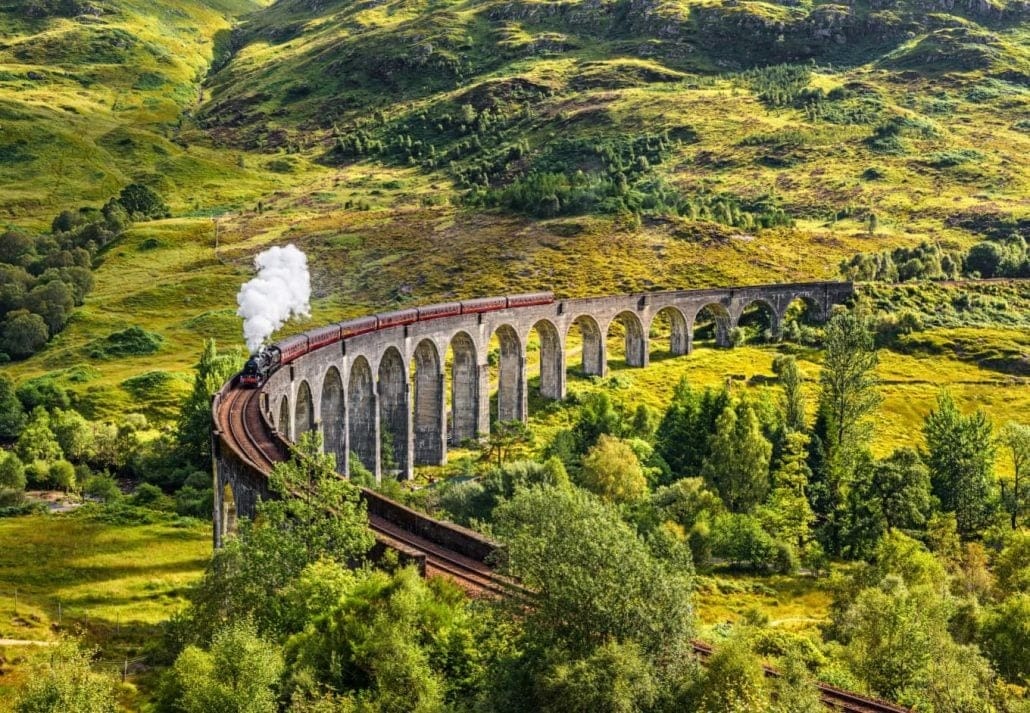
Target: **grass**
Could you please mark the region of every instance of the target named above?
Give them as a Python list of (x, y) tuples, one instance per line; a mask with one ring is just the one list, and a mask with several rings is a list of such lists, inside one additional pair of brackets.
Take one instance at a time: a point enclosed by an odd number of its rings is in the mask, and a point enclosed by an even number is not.
[[(183, 605), (185, 589), (200, 576), (211, 552), (210, 524), (196, 521), (178, 521), (166, 515), (149, 524), (113, 524), (88, 517), (81, 513), (58, 515), (37, 515), (0, 520), (0, 638), (47, 641), (63, 632), (83, 636), (86, 642), (100, 647), (100, 670), (116, 671), (123, 660), (137, 658), (158, 633), (158, 625)], [(10, 710), (11, 696), (25, 672), (25, 657), (35, 649), (24, 646), (0, 646), (0, 711)], [(122, 693), (130, 701), (131, 687)]]
[[(884, 399), (874, 417), (875, 434), (872, 446), (875, 456), (882, 457), (899, 447), (921, 441), (922, 422), (942, 389), (950, 389), (961, 409), (968, 411), (983, 407), (991, 419), (999, 427), (1009, 420), (1023, 419), (1030, 410), (1030, 393), (1026, 378), (1007, 375), (945, 356), (909, 355), (881, 349), (876, 374), (881, 380), (880, 392)], [(577, 373), (579, 353), (577, 344), (572, 343), (567, 356), (570, 366), (568, 386), (570, 393), (606, 389), (617, 399), (632, 408), (641, 402), (663, 412), (671, 399), (674, 385), (683, 377), (698, 387), (729, 385), (733, 391), (778, 398), (779, 393), (772, 367), (773, 358), (782, 350), (772, 345), (750, 345), (729, 349), (700, 346), (690, 356), (672, 357), (655, 353), (658, 347), (653, 341), (651, 366), (643, 370), (626, 367), (618, 360), (622, 345), (613, 340), (609, 344), (610, 370), (606, 380), (587, 379)], [(571, 425), (575, 418), (575, 409), (554, 407), (534, 399), (531, 403), (531, 419), (539, 446), (545, 445), (557, 430)], [(801, 350), (796, 354), (804, 377), (810, 418), (814, 418), (814, 410), (817, 397), (820, 355), (812, 350)], [(537, 352), (530, 351), (528, 361), (529, 375), (534, 378), (539, 372)], [(999, 462), (1001, 474), (1006, 475), (1011, 466), (1003, 458)]]

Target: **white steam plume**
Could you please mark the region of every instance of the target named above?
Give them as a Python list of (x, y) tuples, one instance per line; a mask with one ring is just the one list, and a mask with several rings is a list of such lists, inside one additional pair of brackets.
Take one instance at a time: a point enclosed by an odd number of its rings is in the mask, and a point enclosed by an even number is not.
[(292, 317), (309, 317), (310, 282), (306, 255), (292, 244), (284, 247), (271, 247), (256, 256), (254, 262), (258, 275), (242, 286), (237, 296), (239, 308), (237, 314), (244, 319), (243, 331), (247, 346), (251, 353), (256, 352), (270, 335)]

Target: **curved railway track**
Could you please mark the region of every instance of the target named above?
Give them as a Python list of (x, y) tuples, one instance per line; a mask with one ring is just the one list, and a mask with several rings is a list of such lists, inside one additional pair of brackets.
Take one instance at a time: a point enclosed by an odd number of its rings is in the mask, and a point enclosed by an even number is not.
[[(440, 576), (450, 579), (474, 596), (510, 597), (529, 595), (518, 583), (501, 577), (487, 564), (451, 551), (384, 518), (370, 513), (369, 526), (381, 544), (403, 552), (416, 553), (424, 557), (425, 576)], [(215, 426), (226, 444), (246, 463), (261, 473), (267, 474), (275, 464), (283, 459), (283, 453), (271, 433), (270, 428), (260, 409), (260, 391), (238, 388), (235, 379), (217, 398)], [(909, 709), (887, 702), (855, 694), (823, 683), (818, 683), (821, 699), (829, 709), (843, 713), (909, 713)], [(695, 640), (692, 644), (696, 655), (702, 662), (713, 653), (712, 646)], [(766, 667), (766, 675), (770, 677), (780, 676), (774, 668)]]
[[(424, 555), (426, 575), (447, 576), (472, 594), (505, 596), (513, 592), (513, 583), (503, 580), (486, 564), (450, 551), (377, 515), (369, 514), (369, 526), (380, 542), (395, 549), (413, 551)], [(269, 429), (260, 409), (260, 391), (238, 388), (233, 384), (222, 396), (217, 412), (219, 416), (217, 427), (242, 459), (257, 470), (266, 474), (282, 459), (279, 447), (269, 433)]]

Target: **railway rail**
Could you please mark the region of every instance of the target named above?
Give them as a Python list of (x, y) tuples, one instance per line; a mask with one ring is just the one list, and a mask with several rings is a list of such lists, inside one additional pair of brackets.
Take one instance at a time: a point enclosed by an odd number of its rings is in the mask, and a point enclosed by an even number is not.
[[(441, 576), (450, 579), (474, 596), (503, 597), (530, 595), (518, 583), (500, 576), (485, 562), (457, 553), (427, 538), (412, 532), (382, 516), (369, 513), (369, 525), (381, 545), (408, 554), (415, 554), (423, 558), (425, 576)], [(238, 380), (234, 380), (217, 397), (214, 411), (216, 435), (244, 462), (257, 471), (267, 475), (273, 466), (284, 459), (284, 451), (273, 435), (270, 425), (260, 409), (260, 390), (239, 388)], [(819, 683), (820, 699), (829, 709), (843, 713), (909, 713), (908, 709), (892, 703), (871, 698)], [(695, 640), (692, 648), (702, 662), (713, 654), (712, 646)], [(385, 500), (381, 495), (365, 490), (364, 497)], [(766, 675), (770, 677), (780, 676), (774, 668), (766, 667)]]

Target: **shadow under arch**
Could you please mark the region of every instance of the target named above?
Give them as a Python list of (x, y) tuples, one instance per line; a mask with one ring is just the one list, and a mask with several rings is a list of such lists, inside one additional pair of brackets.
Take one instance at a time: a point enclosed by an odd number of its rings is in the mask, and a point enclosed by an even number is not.
[[(588, 376), (603, 376), (606, 369), (605, 345), (598, 322), (591, 315), (578, 315), (569, 325), (566, 335), (566, 349), (569, 349), (570, 337), (574, 329), (579, 331), (581, 344), (581, 373)], [(566, 353), (566, 364), (571, 363)]]
[(781, 326), (780, 317), (773, 304), (763, 298), (756, 298), (747, 303), (742, 309), (736, 325), (747, 333), (747, 341), (774, 341), (779, 339)]
[(445, 402), (444, 393), (445, 379), (437, 346), (432, 340), (424, 339), (416, 347), (413, 357), (412, 381), (414, 390), (413, 401), (414, 460), (416, 465), (442, 465), (446, 460), (445, 433)]
[(497, 420), (502, 422), (507, 421), (524, 420), (526, 411), (524, 387), (525, 381), (525, 363), (521, 338), (513, 327), (503, 323), (495, 329), (490, 340), (496, 339), (499, 345), (498, 370), (498, 384), (496, 398), (496, 408)]
[(374, 382), (370, 365), (365, 356), (358, 356), (350, 367), (346, 400), (349, 450), (355, 454), (362, 465), (374, 474), (378, 476), (378, 429), (376, 399), (374, 391)]
[(324, 378), (320, 402), (321, 425), (324, 451), (335, 456), (337, 473), (346, 473), (347, 458), (346, 441), (346, 425), (342, 379), (339, 370), (335, 367), (330, 367)]
[(294, 426), (293, 440), (299, 439), (301, 435), (310, 431), (314, 428), (314, 422), (313, 401), (310, 387), (307, 381), (301, 381), (297, 391)]
[(651, 321), (648, 331), (650, 344), (656, 344), (667, 338), (668, 342), (668, 352), (658, 352), (652, 347), (652, 357), (668, 355), (674, 357), (689, 354), (690, 347), (688, 326), (686, 317), (680, 309), (674, 306), (666, 306), (656, 312)]
[[(625, 310), (616, 315), (608, 325), (605, 337), (606, 341), (622, 336), (622, 352), (626, 365), (632, 367), (646, 367), (648, 359), (647, 341), (640, 318), (633, 311)], [(612, 355), (619, 352), (612, 348), (608, 353), (608, 364), (612, 363)]]
[(559, 330), (554, 323), (547, 319), (541, 319), (534, 324), (531, 331), (536, 333), (539, 345), (539, 394), (543, 399), (558, 400), (564, 399), (565, 394), (565, 359), (564, 348)]
[(408, 378), (406, 366), (399, 350), (392, 346), (385, 350), (380, 360), (378, 372), (378, 392), (380, 423), (380, 457), (381, 469), (407, 474), (409, 470), (409, 429)]
[(715, 347), (731, 347), (729, 333), (732, 322), (730, 315), (726, 307), (716, 301), (702, 306), (694, 315), (691, 326), (692, 342), (696, 343), (700, 340), (714, 339)]
[(292, 440), (293, 436), (291, 426), (291, 411), (288, 396), (284, 394), (280, 401), (277, 429), (282, 436), (288, 440)]
[(479, 437), (480, 383), (480, 370), (475, 342), (465, 331), (459, 331), (451, 338), (449, 346), (451, 366), (450, 374), (451, 382), (451, 411), (449, 435), (450, 443), (456, 446), (467, 440)]

